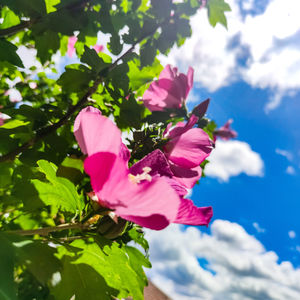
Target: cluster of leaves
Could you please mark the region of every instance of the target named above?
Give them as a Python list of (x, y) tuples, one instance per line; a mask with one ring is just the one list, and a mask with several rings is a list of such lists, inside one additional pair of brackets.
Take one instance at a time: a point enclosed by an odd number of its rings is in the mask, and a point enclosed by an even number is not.
[[(132, 163), (157, 147), (162, 147), (164, 140), (159, 138), (168, 121), (176, 122), (188, 116), (186, 110), (152, 114), (137, 100), (143, 93), (153, 79), (158, 77), (162, 67), (157, 58), (158, 53), (167, 54), (174, 44), (180, 46), (191, 33), (189, 18), (199, 10), (201, 0), (185, 0), (180, 3), (174, 3), (170, 0), (66, 0), (2, 0), (0, 6), (0, 96), (0, 112), (9, 117), (0, 129), (0, 299), (70, 299), (75, 296), (76, 300), (91, 298), (98, 299), (124, 298), (130, 295), (135, 299), (143, 299), (143, 288), (148, 283), (142, 267), (150, 267), (147, 254), (148, 244), (141, 229), (134, 224), (114, 223), (107, 216), (107, 211), (91, 200), (87, 193), (91, 191), (89, 179), (83, 171), (83, 157), (72, 134), (72, 125), (77, 112), (88, 103), (98, 107), (105, 116), (113, 115), (118, 127), (124, 131), (135, 131), (129, 146), (133, 152)], [(69, 37), (77, 34), (76, 52), (78, 59), (76, 64), (67, 65), (63, 73), (55, 62), (55, 56), (65, 56)], [(214, 27), (218, 21), (226, 26), (224, 12), (230, 8), (222, 0), (208, 0), (209, 20)], [(91, 47), (96, 44), (99, 32), (110, 37), (106, 54), (102, 52), (98, 54)], [(30, 67), (19, 56), (19, 49), (35, 55), (35, 65)], [(7, 92), (11, 88), (19, 92), (24, 100), (17, 104), (12, 102)], [(145, 254), (126, 244), (133, 240), (145, 250)], [(214, 129), (213, 124), (203, 120), (202, 125), (210, 134)], [(139, 54), (133, 51), (137, 45)]]

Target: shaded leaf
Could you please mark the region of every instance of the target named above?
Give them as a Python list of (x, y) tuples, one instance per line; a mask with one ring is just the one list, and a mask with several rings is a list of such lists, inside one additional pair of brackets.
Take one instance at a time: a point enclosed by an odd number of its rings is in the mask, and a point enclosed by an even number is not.
[(6, 61), (10, 63), (19, 67), (24, 67), (24, 66), (20, 58), (17, 54), (16, 51), (17, 51), (17, 47), (13, 44), (9, 42), (4, 39), (0, 39), (0, 61)]
[(7, 238), (6, 234), (0, 232), (0, 246), (1, 244), (0, 251), (0, 300), (13, 300), (17, 299), (16, 294), (16, 286), (14, 282), (14, 251), (10, 241)]

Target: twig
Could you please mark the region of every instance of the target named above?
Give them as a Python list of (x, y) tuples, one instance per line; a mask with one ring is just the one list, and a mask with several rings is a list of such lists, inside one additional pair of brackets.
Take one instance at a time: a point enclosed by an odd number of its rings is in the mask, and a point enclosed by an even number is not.
[(77, 229), (84, 230), (82, 229), (87, 229), (88, 226), (85, 225), (80, 223), (76, 223), (72, 224), (68, 223), (67, 224), (57, 225), (59, 226), (41, 228), (37, 229), (27, 230), (18, 230), (6, 231), (6, 233), (22, 235), (23, 236), (36, 235), (36, 234), (45, 236), (52, 232), (63, 231), (61, 230)]
[(0, 37), (7, 37), (12, 35), (26, 28), (30, 27), (33, 23), (30, 19), (29, 21), (22, 21), (21, 23), (8, 28), (2, 29), (0, 29)]

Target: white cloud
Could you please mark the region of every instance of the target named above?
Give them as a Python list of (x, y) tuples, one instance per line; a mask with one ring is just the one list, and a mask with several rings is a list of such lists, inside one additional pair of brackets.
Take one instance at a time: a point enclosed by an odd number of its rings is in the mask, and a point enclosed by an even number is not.
[[(220, 24), (213, 28), (209, 25), (205, 10), (201, 10), (192, 19), (193, 36), (180, 49), (174, 48), (171, 52), (169, 58), (163, 60), (178, 65), (182, 68), (186, 68), (190, 65), (195, 68), (195, 80), (210, 91), (214, 91), (237, 80), (243, 80), (252, 86), (263, 89), (267, 88), (272, 91), (266, 110), (273, 109), (279, 105), (282, 97), (287, 96), (292, 96), (294, 92), (300, 90), (300, 24), (299, 19), (300, 1), (292, 0), (271, 0), (262, 14), (249, 14), (259, 1), (248, 0), (242, 2), (242, 7), (247, 14), (243, 17), (238, 0), (227, 0), (233, 11), (226, 13), (228, 21), (228, 32)], [(239, 63), (242, 58), (243, 64)]]
[(270, 299), (275, 300), (300, 300), (300, 269), (295, 269), (290, 262), (284, 262), (278, 263), (278, 256), (273, 251), (266, 251), (261, 243), (254, 237), (250, 235), (238, 224), (222, 220), (215, 220), (211, 226), (211, 235), (204, 234), (194, 227), (190, 227), (183, 231), (183, 227), (173, 224), (163, 231), (157, 232), (148, 230), (146, 236), (150, 243), (150, 257), (153, 267), (148, 274), (152, 281), (175, 300), (196, 300), (200, 299), (211, 300), (251, 300), (255, 299), (260, 300)]
[(237, 141), (236, 140), (228, 141), (216, 140), (216, 148), (212, 152), (209, 158), (210, 163), (206, 165), (205, 170), (205, 175), (218, 178), (223, 181), (228, 181), (230, 177), (240, 175), (238, 174), (244, 173), (250, 176), (263, 176), (264, 163), (259, 154), (255, 152), (251, 149), (250, 145), (245, 142)]
[(265, 229), (261, 227), (260, 226), (256, 221), (255, 223), (254, 221), (253, 226), (256, 230), (258, 233), (264, 233), (265, 231)]
[(198, 91), (197, 93), (194, 88), (189, 92), (189, 94), (187, 100), (188, 103), (199, 103), (201, 99), (201, 98)]
[(293, 239), (297, 236), (296, 235), (295, 231), (292, 230), (288, 232), (289, 237), (292, 239)]
[(290, 166), (287, 167), (286, 172), (287, 174), (291, 175), (295, 175), (296, 173), (296, 171), (294, 167), (290, 165)]
[(292, 161), (293, 159), (293, 154), (290, 152), (286, 150), (281, 150), (283, 149), (276, 148), (275, 152), (280, 155), (286, 158), (287, 160)]

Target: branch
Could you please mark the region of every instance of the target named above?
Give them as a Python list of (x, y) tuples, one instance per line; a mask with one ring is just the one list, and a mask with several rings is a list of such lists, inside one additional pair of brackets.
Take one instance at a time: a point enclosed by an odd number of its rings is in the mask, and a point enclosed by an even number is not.
[(26, 28), (30, 27), (33, 23), (33, 21), (29, 21), (31, 20), (27, 21), (22, 21), (21, 23), (8, 28), (2, 29), (0, 29), (0, 37), (10, 36)]
[[(93, 85), (81, 99), (76, 105), (70, 107), (65, 115), (58, 122), (48, 126), (36, 132), (36, 135), (31, 139), (22, 145), (18, 147), (12, 151), (4, 155), (0, 156), (0, 163), (9, 160), (13, 160), (19, 154), (32, 146), (37, 142), (53, 132), (65, 124), (72, 115), (75, 112), (83, 106), (87, 101), (90, 96), (95, 93), (97, 89), (99, 84), (103, 81), (103, 77), (99, 76), (95, 81)], [(112, 71), (118, 64), (122, 60), (133, 51), (138, 44), (146, 38), (154, 34), (161, 24), (151, 31), (151, 32), (140, 38), (123, 54), (113, 63), (106, 69), (102, 70), (100, 73), (104, 74)]]
[(72, 224), (70, 223), (66, 223), (68, 224), (64, 224), (52, 227), (48, 227), (30, 230), (19, 230), (5, 231), (8, 233), (12, 234), (16, 234), (24, 236), (34, 235), (36, 234), (45, 236), (52, 232), (55, 232), (65, 230), (74, 229), (78, 229), (82, 230), (87, 228), (89, 226), (83, 225), (85, 224), (77, 223)]
[[(19, 24), (8, 28), (2, 29), (0, 29), (0, 38), (3, 37), (7, 37), (12, 35), (26, 28), (28, 28), (32, 25), (44, 19), (45, 15), (44, 15), (37, 18), (30, 20), (27, 21), (23, 21)], [(66, 6), (62, 8), (55, 11), (54, 13), (56, 13), (65, 9), (74, 10), (84, 6), (87, 1), (88, 0), (79, 0), (78, 3), (73, 3)]]

